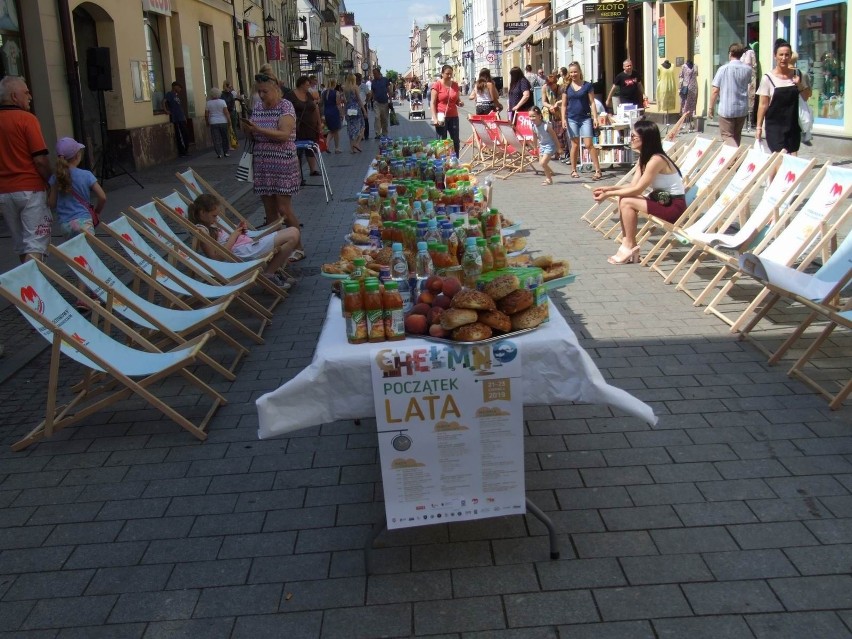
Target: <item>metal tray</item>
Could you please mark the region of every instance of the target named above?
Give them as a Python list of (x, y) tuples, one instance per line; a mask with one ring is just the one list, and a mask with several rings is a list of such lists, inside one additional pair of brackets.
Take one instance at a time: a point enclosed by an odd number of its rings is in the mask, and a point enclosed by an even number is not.
[(544, 326), (547, 322), (545, 322), (535, 327), (513, 331), (482, 340), (474, 341), (459, 341), (446, 338), (440, 338), (427, 335), (417, 335), (406, 332), (406, 337), (419, 338), (433, 342), (456, 346), (473, 346), (491, 343), (515, 337), (532, 332)]
[(560, 288), (565, 285), (570, 284), (574, 282), (577, 276), (576, 274), (571, 274), (546, 282), (544, 282), (544, 286), (548, 291)]

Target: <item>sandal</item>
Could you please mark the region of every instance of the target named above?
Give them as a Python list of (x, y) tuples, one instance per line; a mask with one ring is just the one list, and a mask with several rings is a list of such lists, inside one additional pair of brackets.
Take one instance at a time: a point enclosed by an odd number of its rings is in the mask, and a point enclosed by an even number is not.
[(603, 177), (601, 171), (597, 171), (593, 174), (592, 179), (594, 181), (598, 181), (602, 179)]
[(542, 182), (542, 186), (548, 186), (553, 184), (552, 178), (547, 178)]
[(571, 177), (576, 179), (580, 177), (579, 173), (575, 170), (574, 169), (571, 173)]
[(305, 259), (306, 255), (302, 249), (295, 249), (289, 258), (289, 262), (294, 263), (292, 262), (297, 262)]

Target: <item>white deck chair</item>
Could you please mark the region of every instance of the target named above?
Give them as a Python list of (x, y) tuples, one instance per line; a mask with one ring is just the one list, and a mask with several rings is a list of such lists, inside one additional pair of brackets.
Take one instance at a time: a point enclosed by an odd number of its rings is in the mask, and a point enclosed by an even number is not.
[(74, 271), (82, 282), (100, 299), (107, 311), (118, 314), (137, 325), (153, 333), (160, 333), (174, 344), (183, 344), (200, 332), (212, 329), (217, 337), (235, 351), (235, 356), (226, 367), (203, 352), (199, 353), (199, 358), (231, 382), (237, 377), (234, 373), (239, 362), (248, 350), (216, 325), (216, 321), (229, 319), (227, 309), (232, 300), (231, 296), (214, 305), (198, 309), (174, 309), (155, 304), (143, 298), (129, 288), (110, 270), (88, 242), (86, 234), (81, 234), (57, 246), (49, 245), (49, 251)]
[(662, 226), (669, 236), (669, 242), (649, 266), (664, 277), (668, 276), (661, 270), (661, 265), (674, 247), (681, 245), (675, 241), (680, 234), (689, 231), (694, 234), (702, 233), (713, 227), (720, 221), (739, 208), (741, 203), (747, 203), (760, 186), (765, 175), (777, 167), (781, 159), (779, 153), (766, 153), (756, 148), (748, 148), (736, 171), (714, 200), (704, 199), (704, 207), (696, 207), (694, 214), (686, 221), (682, 221), (688, 212), (674, 223), (665, 222)]
[(504, 121), (494, 121), (496, 126), (503, 140), (503, 154), (502, 161), (495, 174), (499, 175), (503, 170), (508, 172), (504, 175), (500, 175), (501, 179), (506, 179), (531, 167), (538, 173), (534, 166), (535, 156), (527, 149), (532, 143), (520, 138), (516, 132), (513, 125)]
[(262, 318), (261, 327), (257, 333), (258, 337), (272, 316), (271, 309), (266, 308), (249, 295), (248, 291), (254, 286), (258, 273), (253, 273), (245, 280), (234, 284), (226, 285), (193, 279), (171, 264), (149, 244), (124, 215), (110, 224), (101, 226), (121, 247), (139, 269), (176, 294), (190, 297), (198, 304), (205, 306), (211, 302), (232, 295), (236, 295), (236, 300)]
[(480, 172), (486, 169), (492, 170), (496, 168), (498, 162), (503, 153), (503, 145), (496, 128), (495, 122), (474, 121), (470, 121), (471, 126), (476, 136), (477, 144), (479, 145), (480, 161), (482, 167), (474, 172)]
[[(846, 201), (852, 191), (852, 169), (828, 167), (819, 183), (802, 192), (791, 205), (788, 213), (756, 247), (752, 254), (769, 261), (789, 267), (798, 262), (797, 268), (804, 270), (817, 255), (813, 255), (810, 247), (822, 237), (834, 237), (852, 211)], [(734, 272), (703, 312), (714, 314), (731, 326), (731, 332), (737, 332), (741, 326), (763, 300), (768, 292), (764, 287), (748, 307), (734, 321), (717, 307), (739, 279), (739, 274)], [(731, 263), (724, 263), (719, 273), (696, 299), (696, 305), (700, 304), (727, 273), (738, 268), (738, 261), (731, 257)], [(838, 210), (842, 211), (838, 220), (832, 221)], [(796, 210), (805, 199), (802, 209)]]
[[(225, 398), (186, 368), (196, 363), (201, 349), (214, 333), (209, 331), (167, 352), (160, 351), (118, 318), (96, 304), (92, 311), (110, 326), (119, 331), (140, 346), (135, 348), (115, 340), (78, 313), (60, 294), (48, 278), (54, 276), (58, 282), (63, 279), (41, 262), (33, 260), (0, 275), (0, 294), (13, 304), (42, 337), (52, 344), (45, 420), (12, 446), (12, 450), (20, 450), (134, 393), (202, 441), (207, 438), (206, 426), (220, 405), (227, 403)], [(148, 387), (177, 372), (212, 399), (206, 414), (200, 421), (194, 422), (155, 395)], [(57, 390), (68, 381), (60, 378), (61, 353), (88, 369), (83, 381), (75, 387), (73, 400), (63, 406), (57, 406)], [(67, 292), (74, 295), (79, 291), (66, 281)]]
[[(742, 252), (764, 233), (778, 220), (815, 164), (817, 159), (808, 160), (784, 153), (774, 179), (764, 190), (760, 200), (754, 210), (734, 233), (727, 233), (742, 211), (748, 208), (750, 202), (744, 198), (728, 220), (711, 231), (705, 231), (688, 226), (675, 233), (677, 239), (681, 244), (690, 245), (690, 249), (664, 280), (667, 284), (673, 281), (678, 272), (688, 263), (692, 263), (677, 285), (677, 290), (683, 290), (689, 295), (694, 298), (686, 287), (687, 282), (706, 257), (724, 255), (721, 251)], [(820, 174), (812, 179), (817, 180), (821, 178)]]
[[(803, 304), (807, 301), (814, 302), (825, 308), (838, 310), (836, 301), (842, 292), (852, 281), (852, 235), (850, 233), (815, 273), (809, 273), (763, 259), (755, 255), (745, 254), (739, 257), (740, 270), (764, 284), (769, 291), (768, 300), (742, 330), (739, 336), (741, 340), (750, 336), (751, 332), (776, 304), (780, 300), (784, 298)], [(805, 331), (815, 318), (813, 313), (809, 319), (799, 325), (796, 329), (774, 353), (767, 351), (755, 342), (755, 346), (770, 355), (769, 364), (776, 364)]]

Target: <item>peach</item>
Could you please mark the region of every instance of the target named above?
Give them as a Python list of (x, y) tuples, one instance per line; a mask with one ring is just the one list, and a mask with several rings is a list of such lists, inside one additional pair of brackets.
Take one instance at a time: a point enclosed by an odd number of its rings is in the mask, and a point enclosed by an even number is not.
[(447, 296), (443, 294), (438, 294), (440, 295), (435, 296), (433, 303), (433, 307), (439, 307), (444, 309), (449, 308), (451, 303), (451, 299)]
[(443, 338), (447, 338), (451, 335), (451, 331), (442, 328), (440, 324), (432, 324), (429, 328), (428, 334), (433, 337)]
[(429, 312), (431, 308), (429, 304), (421, 303), (416, 303), (412, 308), (409, 315), (415, 315), (426, 316)]
[(441, 293), (443, 285), (443, 277), (436, 275), (432, 275), (426, 280), (425, 287), (430, 291), (435, 294)]
[(442, 290), (444, 295), (450, 298), (454, 297), (461, 289), (461, 284), (458, 279), (452, 278), (445, 278), (443, 282)]
[(427, 315), (427, 319), (430, 324), (435, 324), (440, 322), (440, 318), (443, 312), (444, 312), (444, 308), (437, 306), (433, 306), (430, 310), (429, 314)]
[(432, 305), (436, 296), (428, 290), (425, 291), (421, 292), (417, 300), (418, 304)]
[(426, 316), (421, 315), (412, 314), (405, 318), (405, 330), (409, 333), (420, 335), (427, 334), (428, 326)]

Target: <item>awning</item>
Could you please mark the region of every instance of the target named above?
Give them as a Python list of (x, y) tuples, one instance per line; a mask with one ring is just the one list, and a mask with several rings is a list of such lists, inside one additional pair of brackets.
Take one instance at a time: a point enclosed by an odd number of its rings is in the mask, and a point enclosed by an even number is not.
[(504, 53), (519, 48), (527, 42), (535, 31), (541, 27), (545, 20), (544, 11), (540, 11), (535, 14), (536, 20), (530, 20), (530, 24), (517, 36), (516, 36), (511, 44), (503, 47)]
[(313, 62), (318, 59), (333, 59), (337, 56), (330, 51), (320, 50), (306, 49), (291, 47), (291, 51), (299, 55), (305, 56), (309, 62)]
[(552, 21), (551, 17), (546, 17), (541, 23), (539, 28), (535, 31), (533, 33), (531, 37), (532, 44), (536, 44), (542, 41), (550, 35), (551, 30), (550, 25)]

